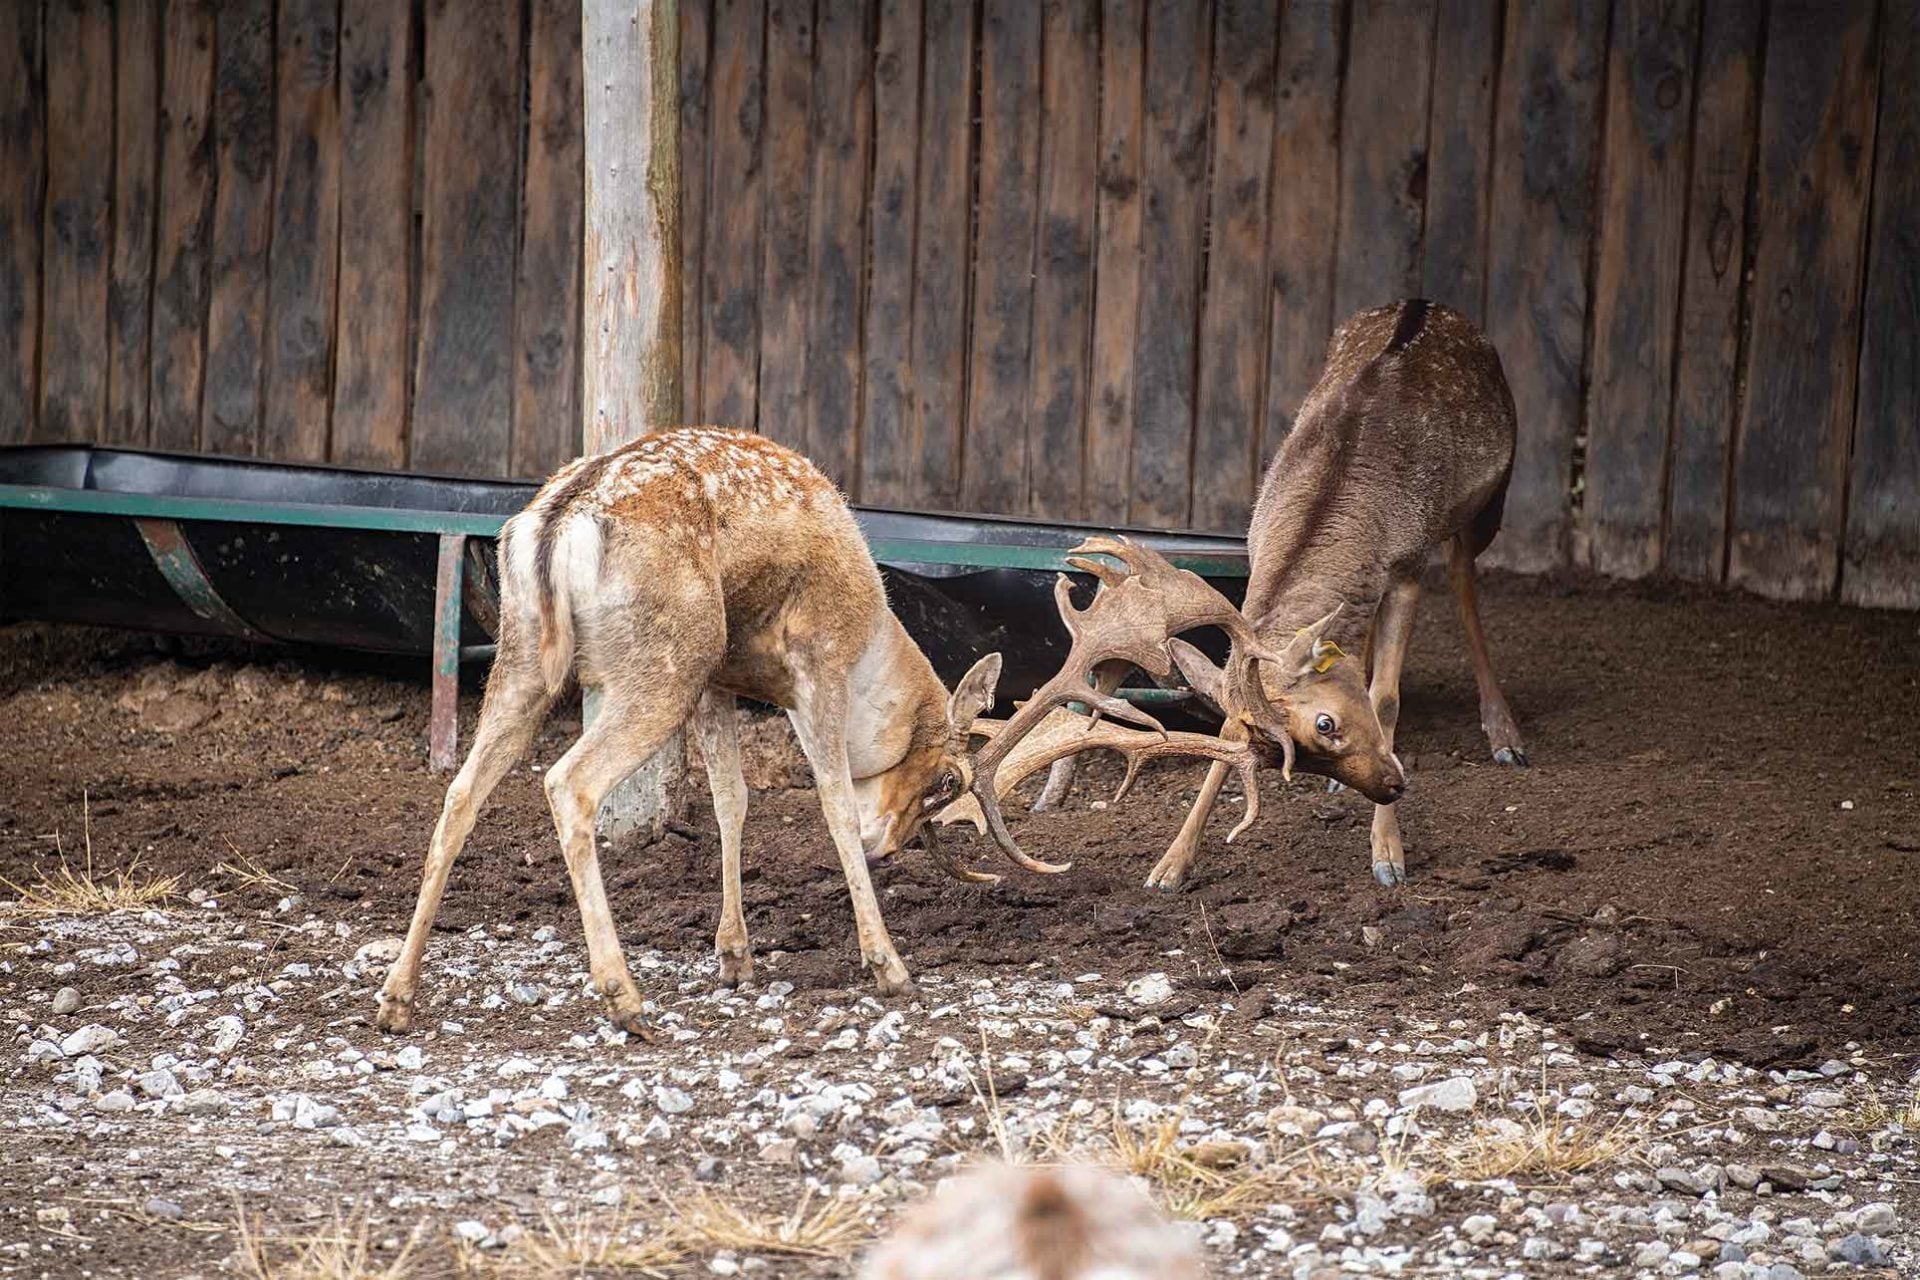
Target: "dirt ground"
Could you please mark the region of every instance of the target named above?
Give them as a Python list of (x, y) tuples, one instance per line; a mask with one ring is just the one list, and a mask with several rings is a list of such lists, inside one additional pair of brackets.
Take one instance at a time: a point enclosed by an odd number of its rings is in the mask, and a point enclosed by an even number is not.
[[(1109, 762), (1086, 770), (1065, 812), (1013, 818), (1027, 851), (1076, 864), (1057, 879), (1012, 873), (991, 891), (951, 882), (916, 854), (875, 874), (887, 921), (910, 970), (940, 982), (1173, 972), (1188, 1003), (1216, 994), (1256, 1021), (1281, 999), (1334, 1004), (1362, 1019), (1421, 1018), (1485, 1026), (1515, 1014), (1557, 1027), (1583, 1057), (1714, 1059), (1768, 1071), (1861, 1054), (1893, 1079), (1914, 1069), (1920, 1034), (1920, 617), (1768, 604), (1665, 587), (1495, 580), (1485, 594), (1491, 643), (1534, 767), (1505, 769), (1488, 760), (1460, 630), (1442, 591), (1429, 592), (1404, 683), (1399, 745), (1412, 785), (1401, 807), (1412, 880), (1392, 891), (1369, 878), (1366, 802), (1268, 774), (1263, 821), (1229, 849), (1220, 818), (1184, 892), (1165, 896), (1141, 886), (1199, 783), (1199, 765), (1160, 766), (1122, 804), (1097, 807), (1119, 776)], [(227, 909), (341, 921), (356, 941), (403, 931), (445, 780), (425, 770), (426, 689), (393, 669), (108, 633), (24, 625), (0, 629), (0, 874), (18, 884), (89, 847), (96, 872), (131, 862), (217, 894)], [(810, 789), (756, 793), (746, 827), (746, 909), (755, 950), (802, 999), (851, 1003), (864, 996), (845, 889)], [(579, 725), (561, 714), (487, 808), (451, 881), (438, 936), (553, 928), (576, 950), (580, 931), (538, 780)], [(701, 792), (683, 832), (605, 866), (612, 905), (627, 945), (695, 964), (709, 951), (718, 908), (718, 843)], [(592, 1006), (575, 1001), (565, 1016), (516, 1026), (511, 1007), (489, 1020), (508, 1047), (593, 1031)], [(114, 1000), (126, 973), (81, 965), (66, 977), (88, 1002)], [(431, 952), (418, 1015), (428, 1027), (449, 1015)], [(335, 1003), (314, 1012), (366, 1035), (371, 1008)], [(281, 883), (249, 886), (214, 868), (246, 859)], [(791, 772), (767, 729), (759, 782)], [(470, 731), (479, 701), (469, 689), (461, 713)]]
[[(1045, 957), (1065, 968), (1137, 968), (1174, 943), (1205, 955), (1205, 930), (1241, 969), (1364, 1005), (1513, 1009), (1580, 1022), (1596, 1048), (1672, 1033), (1705, 1051), (1771, 1066), (1855, 1039), (1906, 1054), (1920, 1046), (1920, 618), (1591, 586), (1579, 592), (1512, 583), (1490, 594), (1492, 643), (1534, 767), (1508, 770), (1488, 761), (1454, 615), (1430, 592), (1406, 676), (1399, 746), (1413, 785), (1401, 808), (1414, 880), (1397, 893), (1369, 883), (1365, 801), (1267, 775), (1267, 817), (1230, 849), (1221, 817), (1184, 893), (1163, 896), (1140, 887), (1198, 786), (1199, 766), (1161, 765), (1125, 803), (1095, 812), (1118, 773), (1089, 768), (1068, 811), (1020, 819), (1022, 843), (1076, 869), (1058, 880), (1016, 874), (990, 892), (952, 882), (915, 855), (878, 876), (889, 924), (911, 969), (1020, 965)], [(425, 689), (312, 665), (294, 682), (232, 676), (233, 658), (155, 667), (151, 640), (14, 627), (0, 650), (5, 750), (0, 752), (0, 867), (17, 880), (60, 832), (71, 849), (88, 796), (95, 856), (109, 862), (136, 852), (151, 869), (199, 877), (228, 845), (315, 899), (401, 930), (445, 781), (424, 770)], [(811, 792), (756, 794), (745, 834), (747, 915), (756, 949), (792, 952), (810, 985), (856, 985), (850, 906)], [(440, 926), (449, 932), (500, 921), (578, 929), (538, 779), (579, 725), (557, 715), (525, 768), (499, 788), (454, 874)], [(606, 867), (613, 906), (628, 941), (688, 952), (709, 945), (717, 913), (717, 842), (699, 789), (688, 832)], [(196, 711), (201, 702), (214, 718), (180, 734), (147, 728)], [(99, 700), (141, 712), (93, 714)], [(478, 695), (461, 708), (470, 731)]]

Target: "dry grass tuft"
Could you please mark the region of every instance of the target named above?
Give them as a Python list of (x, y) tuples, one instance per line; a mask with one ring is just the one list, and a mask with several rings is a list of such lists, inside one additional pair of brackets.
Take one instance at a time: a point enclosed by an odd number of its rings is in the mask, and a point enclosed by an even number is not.
[(77, 870), (63, 858), (56, 874), (49, 876), (42, 870), (36, 883), (23, 886), (1, 876), (0, 883), (17, 895), (16, 901), (6, 906), (15, 914), (40, 917), (65, 916), (96, 916), (143, 910), (173, 898), (179, 889), (180, 876), (147, 876), (136, 861), (104, 878), (95, 876), (90, 864)]
[(1309, 1179), (1302, 1177), (1301, 1160), (1310, 1154), (1310, 1147), (1282, 1161), (1255, 1162), (1251, 1148), (1236, 1142), (1182, 1142), (1181, 1132), (1186, 1113), (1184, 1106), (1153, 1121), (1128, 1122), (1122, 1107), (1116, 1104), (1111, 1129), (1081, 1143), (1058, 1131), (1049, 1139), (1049, 1159), (1085, 1161), (1132, 1177), (1145, 1184), (1154, 1200), (1170, 1215), (1195, 1221), (1243, 1217), (1279, 1200), (1295, 1201), (1316, 1196)]
[(671, 1240), (688, 1252), (698, 1249), (728, 1249), (743, 1252), (838, 1259), (849, 1256), (872, 1235), (862, 1201), (828, 1200), (815, 1207), (813, 1190), (807, 1189), (792, 1210), (784, 1214), (759, 1213), (709, 1190), (683, 1200), (669, 1200), (669, 1206), (676, 1220), (669, 1230)]
[(565, 1280), (570, 1277), (621, 1275), (664, 1277), (668, 1269), (685, 1258), (689, 1250), (670, 1233), (642, 1234), (631, 1217), (625, 1213), (609, 1218), (583, 1214), (565, 1222), (550, 1216), (497, 1256), (468, 1251), (463, 1258), (465, 1272), (474, 1275), (511, 1277), (515, 1280)]
[(6, 906), (14, 914), (37, 917), (70, 916), (98, 916), (145, 909), (174, 897), (181, 881), (179, 876), (150, 876), (143, 873), (138, 859), (104, 879), (94, 874), (90, 827), (90, 802), (83, 792), (83, 836), (85, 857), (83, 866), (76, 871), (55, 839), (61, 864), (53, 877), (39, 870), (37, 883), (23, 886), (1, 876), (0, 883), (16, 894), (16, 901)]
[(243, 888), (261, 889), (283, 894), (297, 892), (297, 887), (266, 870), (254, 858), (241, 853), (228, 839), (227, 844), (234, 861), (217, 863), (212, 869), (213, 874), (226, 876)]
[(238, 1241), (235, 1258), (240, 1274), (254, 1280), (417, 1280), (424, 1272), (416, 1250), (421, 1233), (418, 1227), (397, 1251), (385, 1256), (374, 1244), (366, 1217), (351, 1221), (338, 1221), (315, 1235), (266, 1235), (263, 1223), (250, 1219), (243, 1209), (236, 1217), (235, 1229)]
[(1641, 1146), (1641, 1135), (1629, 1129), (1625, 1118), (1606, 1124), (1588, 1120), (1562, 1120), (1539, 1110), (1528, 1120), (1497, 1128), (1485, 1125), (1440, 1153), (1444, 1164), (1453, 1177), (1476, 1181), (1519, 1177), (1562, 1178), (1620, 1160)]

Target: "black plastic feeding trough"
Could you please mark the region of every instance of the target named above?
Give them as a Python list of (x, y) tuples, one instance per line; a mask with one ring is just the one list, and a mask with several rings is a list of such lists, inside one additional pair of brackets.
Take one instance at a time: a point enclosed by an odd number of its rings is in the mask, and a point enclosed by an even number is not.
[[(28, 446), (0, 449), (0, 618), (69, 622), (433, 657), (434, 692), (430, 757), (436, 769), (454, 764), (459, 661), (490, 657), (497, 606), (492, 545), (503, 522), (532, 498), (536, 485), (184, 456), (101, 448)], [(979, 655), (997, 649), (1006, 656), (1000, 696), (1022, 698), (1056, 670), (1067, 649), (1052, 597), (1053, 574), (1066, 569), (1063, 557), (1090, 529), (1017, 520), (858, 508), (858, 520), (887, 579), (892, 606), (946, 681), (955, 681)], [(1207, 578), (1236, 602), (1244, 589), (1246, 558), (1240, 539), (1204, 535), (1133, 535)]]

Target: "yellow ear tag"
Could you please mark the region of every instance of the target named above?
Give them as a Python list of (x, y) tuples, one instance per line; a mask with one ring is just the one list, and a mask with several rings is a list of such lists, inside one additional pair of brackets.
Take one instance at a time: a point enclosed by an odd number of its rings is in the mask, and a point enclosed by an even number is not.
[(1347, 655), (1333, 642), (1321, 642), (1317, 647), (1322, 651), (1313, 665), (1314, 671), (1319, 674), (1324, 674), (1341, 658)]

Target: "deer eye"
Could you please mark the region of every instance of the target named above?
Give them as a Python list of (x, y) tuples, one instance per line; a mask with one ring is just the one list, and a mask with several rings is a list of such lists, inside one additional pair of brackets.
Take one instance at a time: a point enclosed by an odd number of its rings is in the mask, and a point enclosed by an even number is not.
[(951, 801), (959, 792), (959, 779), (954, 773), (947, 771), (938, 776), (923, 798), (923, 807), (931, 807), (941, 805)]
[(1321, 736), (1330, 738), (1335, 734), (1337, 727), (1335, 720), (1330, 714), (1322, 713), (1317, 716), (1315, 723), (1316, 730)]

